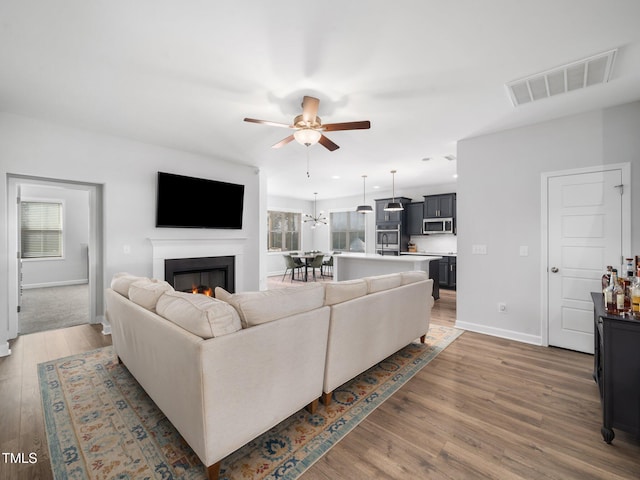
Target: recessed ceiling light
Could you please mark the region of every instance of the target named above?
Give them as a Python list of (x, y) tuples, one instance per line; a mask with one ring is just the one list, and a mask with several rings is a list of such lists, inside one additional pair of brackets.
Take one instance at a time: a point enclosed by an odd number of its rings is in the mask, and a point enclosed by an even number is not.
[(340, 176), (339, 175), (335, 175), (330, 178), (334, 179), (340, 179)]
[(375, 189), (379, 189), (381, 187), (377, 185), (372, 187)]
[(458, 178), (458, 174), (456, 173), (457, 174), (453, 174), (453, 178)]

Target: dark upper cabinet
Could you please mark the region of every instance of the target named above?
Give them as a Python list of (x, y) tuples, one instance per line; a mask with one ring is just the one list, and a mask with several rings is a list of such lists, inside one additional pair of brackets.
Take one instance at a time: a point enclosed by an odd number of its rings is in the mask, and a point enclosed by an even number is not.
[(424, 218), (455, 218), (456, 214), (456, 193), (451, 193), (449, 194), (445, 194), (425, 196), (424, 199)]
[(423, 235), (424, 202), (416, 202), (414, 203), (410, 203), (404, 207), (407, 209), (407, 231), (408, 235)]
[(396, 197), (395, 201), (403, 204), (405, 209), (400, 211), (384, 211), (386, 204), (394, 200), (390, 198), (386, 199), (376, 199), (376, 225), (381, 225), (402, 224), (403, 231), (406, 227), (407, 213), (407, 204), (411, 202), (411, 199), (404, 197)]

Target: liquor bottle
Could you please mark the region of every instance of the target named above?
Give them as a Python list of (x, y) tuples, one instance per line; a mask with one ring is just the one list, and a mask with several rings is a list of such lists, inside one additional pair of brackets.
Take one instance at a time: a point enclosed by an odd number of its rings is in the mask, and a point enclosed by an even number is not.
[(604, 293), (604, 304), (608, 314), (613, 315), (618, 314), (616, 299), (614, 295), (615, 287), (618, 283), (618, 273), (614, 268), (611, 272), (611, 278), (609, 278), (609, 285), (605, 288)]
[(605, 303), (607, 314), (618, 315), (624, 308), (624, 293), (618, 282), (617, 273), (617, 269), (613, 269), (609, 285), (605, 291)]
[(607, 266), (606, 269), (605, 273), (603, 275), (601, 280), (602, 284), (602, 287), (603, 295), (610, 282), (611, 273), (613, 268), (612, 266)]
[(632, 258), (626, 258), (626, 274), (627, 278), (630, 278), (634, 276), (634, 259)]
[(620, 303), (620, 297), (617, 297), (618, 314), (623, 315), (626, 313), (631, 312), (631, 280), (633, 277), (622, 277), (617, 280), (622, 290), (622, 303)]
[(640, 319), (640, 277), (636, 276), (633, 283), (631, 287), (631, 296), (632, 310), (632, 314), (636, 319)]

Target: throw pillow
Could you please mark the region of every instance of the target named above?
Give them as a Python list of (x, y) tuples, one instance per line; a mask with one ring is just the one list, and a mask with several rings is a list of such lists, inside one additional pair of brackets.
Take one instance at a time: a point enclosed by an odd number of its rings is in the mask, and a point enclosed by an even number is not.
[(393, 274), (389, 274), (369, 277), (365, 278), (368, 285), (368, 294), (375, 293), (381, 291), (387, 290), (401, 286), (402, 277), (398, 272)]
[(354, 279), (345, 281), (326, 283), (325, 286), (325, 300), (324, 304), (329, 306), (344, 302), (363, 296), (367, 294), (368, 288), (366, 281), (363, 279)]
[(129, 288), (128, 295), (129, 299), (135, 303), (151, 311), (155, 312), (157, 302), (161, 295), (165, 292), (174, 290), (172, 286), (167, 282), (154, 279), (150, 281), (146, 280), (140, 280), (132, 283)]
[(135, 276), (127, 273), (119, 273), (114, 275), (111, 282), (111, 287), (113, 290), (127, 298), (129, 298), (129, 289), (132, 283), (143, 280), (150, 282), (150, 280), (146, 277)]
[(156, 306), (157, 313), (172, 322), (188, 331), (205, 339), (221, 336), (236, 332), (242, 328), (239, 316), (233, 307), (225, 302), (204, 295), (173, 291), (163, 292), (158, 300)]

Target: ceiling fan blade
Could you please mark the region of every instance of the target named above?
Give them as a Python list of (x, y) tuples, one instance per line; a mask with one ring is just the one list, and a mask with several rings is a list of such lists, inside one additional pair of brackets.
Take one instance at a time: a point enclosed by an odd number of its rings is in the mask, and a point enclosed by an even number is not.
[(280, 148), (285, 145), (289, 143), (294, 140), (294, 136), (293, 134), (285, 138), (279, 142), (273, 145), (272, 148)]
[(269, 121), (250, 118), (244, 118), (244, 121), (248, 122), (273, 126), (285, 128), (295, 128), (291, 125), (281, 123)]
[(316, 119), (318, 109), (319, 101), (316, 97), (304, 96), (302, 104), (303, 111), (302, 116), (304, 121), (310, 124), (314, 123)]
[(357, 121), (355, 122), (350, 122), (338, 123), (326, 124), (322, 126), (322, 131), (334, 131), (347, 130), (366, 129), (370, 129), (370, 121)]
[(318, 143), (319, 143), (329, 150), (332, 151), (336, 150), (340, 147), (332, 141), (326, 137), (327, 136), (322, 135), (319, 140)]

